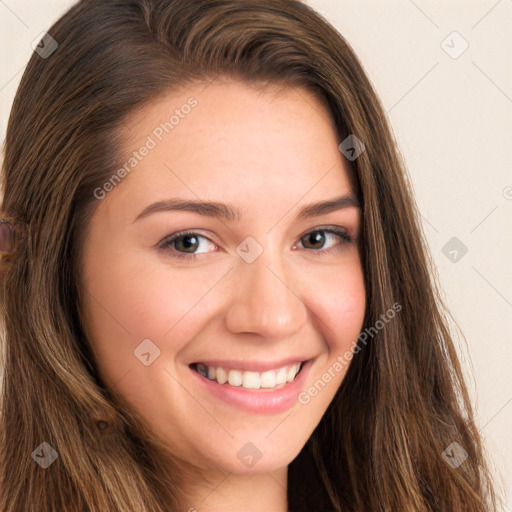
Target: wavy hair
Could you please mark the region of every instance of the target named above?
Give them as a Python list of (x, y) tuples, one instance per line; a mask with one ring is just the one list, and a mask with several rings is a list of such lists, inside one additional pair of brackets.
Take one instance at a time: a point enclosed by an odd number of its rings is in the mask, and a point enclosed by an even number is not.
[[(50, 55), (34, 52), (23, 75), (11, 111), (5, 143), (2, 180), (3, 214), (26, 223), (27, 235), (14, 258), (2, 264), (3, 371), (0, 435), (0, 505), (2, 512), (93, 512), (122, 511), (162, 512), (177, 509), (176, 468), (165, 461), (161, 447), (141, 417), (101, 381), (81, 321), (80, 257), (83, 239), (98, 201), (94, 194), (120, 166), (124, 124), (135, 111), (164, 94), (221, 77), (240, 79), (248, 83), (306, 87), (322, 100), (333, 117), (340, 141), (352, 133), (365, 144), (365, 151), (350, 164), (356, 176), (362, 214), (361, 243), (367, 302), (364, 329), (374, 326), (393, 303), (403, 308), (392, 322), (386, 322), (368, 342), (359, 344), (344, 380), (313, 434), (289, 467), (287, 495), (289, 511), (492, 512), (496, 507), (496, 494), (449, 325), (405, 167), (382, 106), (358, 58), (344, 37), (314, 9), (296, 0), (84, 0), (73, 5), (48, 31), (59, 46)], [(59, 453), (56, 461), (44, 472), (30, 456), (44, 440)], [(446, 462), (441, 453), (456, 442), (469, 454), (457, 469)], [(47, 38), (42, 46), (49, 50), (53, 43)]]

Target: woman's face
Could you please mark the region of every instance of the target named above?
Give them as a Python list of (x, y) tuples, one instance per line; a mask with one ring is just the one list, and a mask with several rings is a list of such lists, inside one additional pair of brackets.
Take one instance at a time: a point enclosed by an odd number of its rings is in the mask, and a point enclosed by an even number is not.
[[(84, 244), (82, 285), (86, 288), (85, 326), (103, 380), (133, 406), (168, 445), (179, 460), (202, 470), (219, 469), (235, 473), (264, 472), (285, 467), (295, 458), (316, 427), (344, 378), (353, 344), (362, 328), (365, 306), (365, 290), (360, 256), (355, 239), (360, 228), (359, 208), (346, 198), (336, 206), (318, 206), (355, 193), (330, 116), (318, 99), (304, 88), (259, 91), (239, 81), (193, 86), (184, 93), (173, 93), (137, 112), (128, 123), (124, 171), (94, 194), (100, 198)], [(190, 233), (171, 240), (172, 236), (186, 230)], [(300, 373), (293, 379), (298, 364), (302, 363)]]

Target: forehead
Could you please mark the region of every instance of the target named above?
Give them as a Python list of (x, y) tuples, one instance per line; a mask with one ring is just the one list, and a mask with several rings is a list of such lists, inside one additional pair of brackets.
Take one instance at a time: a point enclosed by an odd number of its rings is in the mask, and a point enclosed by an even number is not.
[(332, 118), (322, 101), (307, 89), (295, 87), (258, 87), (242, 82), (229, 81), (219, 83), (199, 84), (182, 91), (168, 93), (133, 114), (126, 122), (125, 141), (121, 164), (126, 164), (132, 158), (137, 160), (113, 195), (128, 196), (140, 205), (173, 196), (195, 199), (223, 200), (232, 204), (246, 205), (248, 210), (269, 212), (280, 206), (311, 202), (350, 192), (353, 188), (352, 170), (338, 148), (339, 140)]

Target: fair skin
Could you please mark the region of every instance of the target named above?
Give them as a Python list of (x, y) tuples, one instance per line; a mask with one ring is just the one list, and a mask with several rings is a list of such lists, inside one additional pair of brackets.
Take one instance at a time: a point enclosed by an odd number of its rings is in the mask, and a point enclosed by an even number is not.
[[(366, 299), (360, 254), (354, 240), (360, 229), (360, 209), (354, 206), (299, 219), (298, 212), (305, 206), (354, 193), (347, 163), (338, 148), (339, 141), (329, 114), (320, 101), (307, 90), (293, 88), (259, 91), (241, 81), (228, 81), (190, 87), (183, 93), (174, 92), (135, 112), (127, 124), (125, 161), (170, 114), (194, 96), (198, 103), (160, 142), (155, 146), (125, 178), (98, 203), (86, 240), (82, 263), (83, 283), (90, 299), (85, 306), (87, 334), (95, 354), (102, 379), (142, 415), (154, 432), (168, 445), (176, 461), (189, 477), (181, 483), (180, 509), (205, 512), (250, 511), (286, 512), (287, 467), (311, 436), (344, 378), (349, 362), (344, 362), (342, 371), (331, 371), (339, 356), (352, 348), (363, 324)], [(330, 381), (306, 404), (296, 400), (285, 411), (254, 413), (208, 392), (210, 386), (230, 386), (208, 381), (205, 387), (190, 363), (212, 360), (275, 362), (290, 358), (312, 362), (299, 391), (307, 390), (331, 369)], [(159, 212), (134, 220), (149, 204), (174, 198), (228, 203), (240, 209), (240, 220), (229, 220), (189, 211)], [(159, 348), (160, 354), (149, 366), (142, 363), (133, 353), (145, 338)], [(249, 264), (236, 249), (248, 237), (252, 237), (264, 251)], [(250, 441), (262, 456), (250, 467), (236, 455)], [(194, 230), (196, 238), (182, 238), (164, 248), (158, 247), (164, 239), (182, 230)], [(330, 227), (345, 230), (352, 242), (324, 230)]]

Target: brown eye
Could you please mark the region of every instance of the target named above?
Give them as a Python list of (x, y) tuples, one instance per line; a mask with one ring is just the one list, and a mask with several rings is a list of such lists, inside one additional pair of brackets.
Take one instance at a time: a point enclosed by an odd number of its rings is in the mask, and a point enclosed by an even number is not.
[[(320, 253), (324, 253), (341, 249), (347, 244), (352, 242), (352, 239), (345, 230), (334, 228), (330, 228), (328, 229), (317, 229), (310, 232), (301, 238), (303, 245), (308, 249), (312, 249)], [(327, 239), (326, 233), (338, 238), (339, 242), (331, 248), (325, 249), (323, 247)]]
[[(194, 258), (203, 253), (195, 252), (203, 245), (202, 240), (213, 243), (208, 238), (193, 231), (186, 231), (173, 234), (173, 235), (163, 240), (159, 246), (159, 248), (165, 251), (170, 252), (173, 257), (180, 258)], [(210, 251), (202, 251), (206, 253)]]
[(197, 236), (192, 235), (182, 235), (182, 236), (175, 238), (173, 242), (176, 249), (181, 250), (183, 249), (186, 252), (194, 252), (197, 248), (199, 244)]
[(308, 247), (311, 248), (316, 249), (320, 249), (323, 247), (318, 247), (318, 243), (322, 246), (324, 245), (326, 237), (322, 233), (324, 232), (320, 231), (314, 231), (303, 237), (303, 240), (305, 240), (308, 242), (304, 245), (308, 245), (310, 243), (315, 246), (313, 247)]

